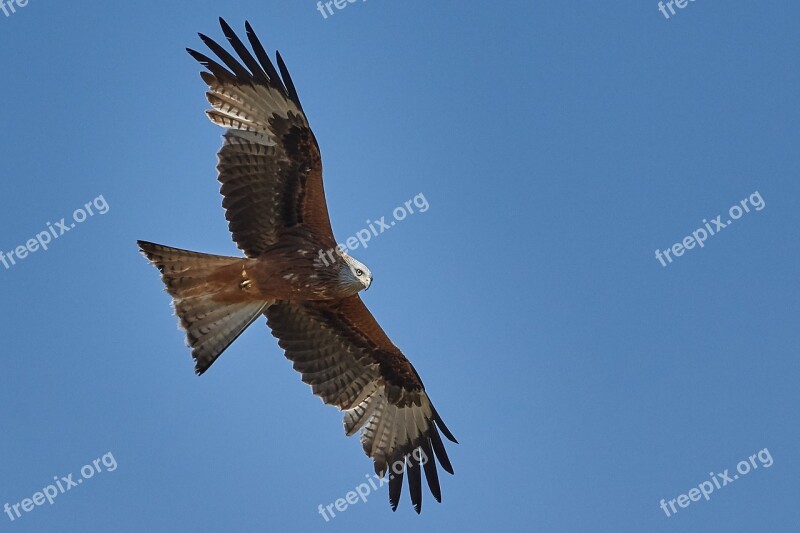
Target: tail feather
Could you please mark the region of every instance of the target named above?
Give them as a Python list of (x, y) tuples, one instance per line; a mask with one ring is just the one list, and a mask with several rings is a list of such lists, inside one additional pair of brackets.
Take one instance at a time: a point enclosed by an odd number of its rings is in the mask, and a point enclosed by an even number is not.
[[(233, 304), (226, 304), (220, 308), (218, 303), (208, 304), (208, 297), (196, 297), (175, 302), (176, 314), (181, 318), (181, 325), (186, 332), (187, 343), (192, 349), (192, 355), (196, 363), (195, 372), (201, 376), (214, 362), (261, 314), (270, 302), (245, 302)], [(211, 309), (211, 305), (219, 306), (215, 309)]]
[(271, 302), (240, 297), (241, 272), (247, 259), (206, 254), (179, 249), (142, 241), (137, 241), (140, 249), (150, 262), (160, 270), (167, 292), (172, 296), (175, 313), (180, 318), (180, 326), (185, 330), (187, 343), (192, 349), (192, 355), (196, 363), (195, 371), (199, 375), (205, 372), (230, 344), (235, 341)]

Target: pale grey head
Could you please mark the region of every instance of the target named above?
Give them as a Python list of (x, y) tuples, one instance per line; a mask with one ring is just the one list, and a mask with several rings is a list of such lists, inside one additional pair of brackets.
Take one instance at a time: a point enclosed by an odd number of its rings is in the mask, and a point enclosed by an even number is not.
[(335, 250), (342, 260), (340, 263), (342, 267), (339, 272), (340, 280), (345, 286), (355, 294), (360, 291), (369, 288), (372, 282), (373, 278), (371, 271), (364, 264), (340, 250)]

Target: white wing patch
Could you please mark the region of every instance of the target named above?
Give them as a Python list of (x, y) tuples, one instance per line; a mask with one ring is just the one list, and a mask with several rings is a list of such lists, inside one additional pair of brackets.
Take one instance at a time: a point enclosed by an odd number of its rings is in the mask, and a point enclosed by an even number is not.
[(246, 85), (230, 85), (220, 82), (212, 74), (204, 73), (204, 79), (208, 84), (210, 89), (206, 94), (208, 101), (214, 109), (206, 112), (209, 118), (213, 123), (228, 129), (235, 135), (256, 143), (268, 146), (276, 145), (278, 141), (276, 133), (271, 125), (271, 119), (278, 118), (308, 125), (304, 115), (291, 100), (274, 88), (261, 85), (252, 86)]
[(419, 399), (419, 405), (409, 401), (407, 406), (399, 407), (387, 401), (384, 386), (379, 386), (370, 395), (354, 407), (345, 412), (344, 423), (346, 433), (349, 437), (362, 428), (361, 442), (366, 454), (375, 460), (377, 473), (382, 476), (388, 469), (388, 463), (400, 448), (410, 447), (428, 431), (433, 414), (430, 402), (424, 392), (414, 394)]

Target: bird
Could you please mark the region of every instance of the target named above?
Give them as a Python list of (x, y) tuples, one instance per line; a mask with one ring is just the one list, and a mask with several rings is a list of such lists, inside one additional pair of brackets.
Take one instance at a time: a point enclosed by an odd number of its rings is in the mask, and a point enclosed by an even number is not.
[(244, 257), (212, 255), (137, 240), (140, 252), (159, 270), (191, 352), (199, 376), (261, 315), (301, 378), (325, 404), (337, 407), (343, 413), (346, 436), (360, 432), (360, 441), (380, 480), (389, 475), (389, 504), (396, 512), (405, 476), (414, 510), (422, 512), (422, 470), (433, 498), (441, 503), (441, 491), (436, 462), (449, 474), (455, 474), (441, 436), (458, 443), (434, 407), (415, 368), (385, 333), (358, 295), (374, 282), (371, 270), (336, 245), (323, 188), (321, 152), (282, 56), (276, 51), (277, 70), (249, 22), (245, 22), (245, 31), (252, 53), (223, 18), (218, 19), (223, 33), (238, 59), (204, 33), (198, 35), (217, 60), (190, 48), (185, 50), (204, 67), (200, 74), (207, 87), (208, 119), (225, 130), (217, 166), (223, 208), (232, 238)]

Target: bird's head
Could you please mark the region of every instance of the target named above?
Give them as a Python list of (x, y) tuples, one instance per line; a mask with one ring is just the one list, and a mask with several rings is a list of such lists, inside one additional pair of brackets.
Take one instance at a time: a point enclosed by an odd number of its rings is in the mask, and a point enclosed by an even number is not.
[(343, 283), (357, 293), (363, 289), (368, 289), (372, 283), (373, 277), (371, 271), (361, 262), (343, 252), (339, 252), (344, 262), (345, 267), (341, 269), (341, 275)]

